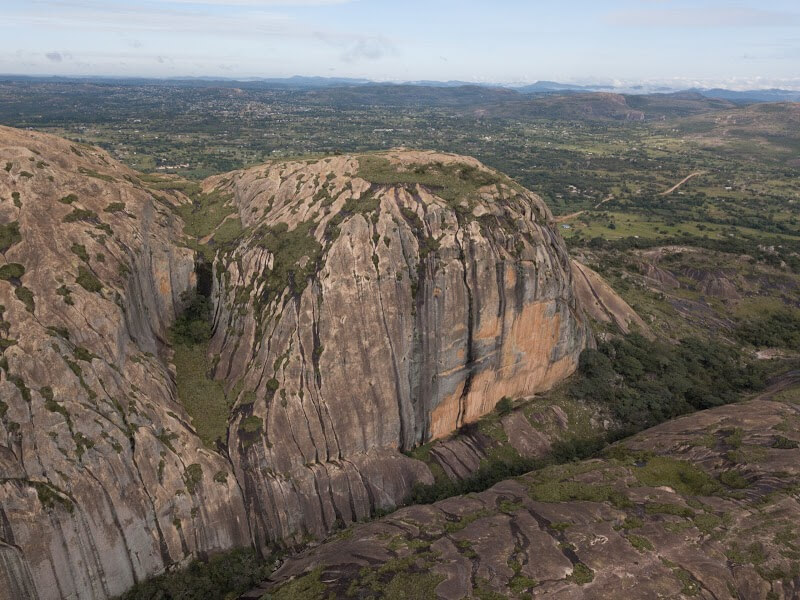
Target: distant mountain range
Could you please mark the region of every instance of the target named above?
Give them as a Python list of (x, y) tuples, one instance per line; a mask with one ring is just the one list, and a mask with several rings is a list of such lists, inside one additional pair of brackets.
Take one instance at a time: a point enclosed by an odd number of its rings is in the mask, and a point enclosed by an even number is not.
[(630, 95), (646, 95), (690, 92), (714, 99), (726, 100), (738, 104), (769, 102), (800, 102), (800, 90), (770, 89), (734, 90), (719, 88), (699, 88), (683, 89), (660, 85), (647, 85), (617, 86), (606, 84), (581, 85), (551, 81), (537, 81), (531, 84), (478, 83), (454, 80), (448, 81), (425, 80), (401, 82), (378, 82), (366, 79), (349, 78), (296, 76), (285, 78), (232, 78), (210, 77), (142, 78), (118, 77), (76, 77), (4, 75), (0, 74), (1, 81), (50, 82), (74, 82), (107, 84), (164, 85), (242, 87), (246, 88), (275, 87), (304, 90), (377, 86), (382, 88), (399, 86), (407, 90), (411, 87), (446, 88), (482, 88), (511, 90), (524, 95), (535, 94), (539, 95), (602, 92)]

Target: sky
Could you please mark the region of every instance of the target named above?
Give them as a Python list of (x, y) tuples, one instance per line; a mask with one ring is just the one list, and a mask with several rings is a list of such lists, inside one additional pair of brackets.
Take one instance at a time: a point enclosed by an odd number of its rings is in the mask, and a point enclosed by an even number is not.
[(800, 1), (774, 0), (727, 2), (709, 0), (203, 0), (0, 0), (0, 74), (174, 77), (193, 76), (242, 78), (304, 76), (353, 77), (384, 81), (451, 80), (492, 83), (519, 83), (546, 80), (576, 83), (629, 85), (638, 83), (742, 89), (777, 87), (800, 90)]

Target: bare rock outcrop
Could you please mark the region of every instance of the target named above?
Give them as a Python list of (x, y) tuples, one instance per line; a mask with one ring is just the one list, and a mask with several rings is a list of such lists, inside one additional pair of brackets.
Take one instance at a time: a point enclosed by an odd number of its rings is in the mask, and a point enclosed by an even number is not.
[(165, 355), (164, 333), (181, 305), (181, 293), (194, 286), (194, 253), (179, 244), (182, 226), (171, 209), (177, 198), (148, 191), (136, 175), (99, 150), (46, 135), (0, 127), (0, 536), (0, 598), (105, 598), (117, 595), (135, 583), (193, 555), (250, 543), (242, 496), (228, 460), (202, 446), (175, 394)]
[[(424, 442), (440, 439), (489, 412), (503, 396), (522, 397), (553, 386), (573, 371), (591, 336), (574, 289), (571, 263), (546, 207), (537, 196), (472, 159), (428, 152), (394, 151), (380, 155), (340, 156), (316, 161), (276, 163), (211, 178), (202, 184), (214, 206), (200, 207), (198, 220), (219, 209), (213, 227), (190, 241), (183, 234), (186, 195), (124, 167), (99, 149), (36, 133), (0, 127), (0, 598), (108, 598), (121, 593), (134, 583), (194, 557), (230, 548), (312, 538), (400, 503), (416, 483), (434, 481), (427, 465), (403, 453)], [(212, 375), (224, 384), (231, 406), (226, 447), (205, 447), (177, 396), (167, 332), (196, 283), (194, 244), (216, 248), (213, 282), (214, 334), (208, 349)], [(522, 455), (535, 454), (548, 444), (545, 438), (517, 448)], [(527, 437), (528, 423), (508, 418), (515, 439)], [(187, 230), (203, 229), (187, 219)]]
[(277, 163), (207, 180), (206, 187), (232, 194), (246, 232), (234, 249), (218, 256), (215, 268), (216, 321), (211, 350), (217, 378), (225, 381), (235, 400), (228, 442), (238, 478), (242, 483), (257, 544), (270, 540), (322, 534), (336, 524), (361, 519), (377, 509), (398, 504), (414, 482), (431, 480), (427, 467), (400, 454), (422, 442), (440, 438), (489, 412), (503, 396), (521, 397), (550, 387), (572, 372), (590, 335), (573, 292), (571, 267), (564, 243), (551, 225), (552, 216), (539, 198), (473, 159), (427, 152), (393, 151), (382, 155), (340, 156), (317, 161)]
[(574, 288), (583, 308), (590, 317), (601, 323), (613, 323), (625, 334), (629, 333), (632, 328), (649, 337), (652, 333), (647, 325), (635, 311), (596, 272), (576, 260), (571, 261), (575, 283)]
[(450, 498), (431, 505), (406, 507), (383, 519), (346, 530), (333, 540), (286, 561), (270, 580), (246, 599), (281, 590), (290, 598), (292, 590), (315, 590), (309, 598), (369, 596), (390, 597), (399, 590), (414, 589), (422, 597), (452, 600), (464, 598), (505, 597), (585, 599), (625, 598), (790, 599), (800, 597), (797, 532), (800, 509), (796, 491), (800, 460), (799, 374), (794, 372), (754, 400), (707, 410), (660, 425), (611, 447), (603, 458), (549, 467), (497, 485), (482, 493)]

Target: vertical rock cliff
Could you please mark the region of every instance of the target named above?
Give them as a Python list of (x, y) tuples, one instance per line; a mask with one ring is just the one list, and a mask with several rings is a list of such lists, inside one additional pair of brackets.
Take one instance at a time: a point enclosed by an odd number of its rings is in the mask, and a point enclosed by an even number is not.
[(563, 241), (550, 225), (551, 215), (538, 197), (472, 159), (443, 154), (399, 151), (381, 155), (343, 156), (310, 162), (287, 162), (234, 173), (206, 182), (220, 192), (231, 193), (246, 232), (234, 249), (219, 256), (215, 266), (216, 321), (211, 350), (217, 378), (226, 381), (235, 402), (228, 440), (231, 456), (243, 488), (256, 542), (322, 534), (338, 523), (354, 521), (400, 501), (415, 481), (430, 481), (428, 470), (400, 453), (420, 443), (441, 437), (489, 412), (503, 396), (519, 396), (546, 389), (573, 371), (588, 335), (573, 293), (571, 267)]
[[(109, 598), (141, 580), (191, 558), (229, 548), (319, 537), (339, 526), (398, 504), (417, 482), (433, 482), (427, 466), (403, 454), (418, 444), (446, 436), (490, 411), (503, 396), (524, 396), (550, 387), (572, 372), (590, 336), (573, 288), (571, 262), (544, 203), (535, 195), (473, 159), (437, 153), (404, 151), (270, 164), (211, 178), (202, 184), (214, 207), (194, 205), (173, 184), (157, 183), (120, 165), (98, 149), (35, 133), (0, 127), (0, 598)], [(229, 407), (227, 441), (217, 448), (204, 445), (177, 393), (167, 332), (196, 284), (194, 247), (213, 248), (213, 334), (207, 356), (212, 376), (224, 385)], [(194, 220), (214, 213), (212, 231), (198, 235)]]
[(179, 245), (181, 226), (170, 207), (177, 198), (155, 197), (127, 170), (100, 151), (48, 136), (0, 127), (0, 411), (0, 598), (105, 598), (119, 594), (134, 583), (194, 554), (250, 543), (240, 490), (225, 458), (201, 445), (175, 395), (166, 360), (165, 329), (180, 308), (180, 294), (194, 285), (194, 253)]

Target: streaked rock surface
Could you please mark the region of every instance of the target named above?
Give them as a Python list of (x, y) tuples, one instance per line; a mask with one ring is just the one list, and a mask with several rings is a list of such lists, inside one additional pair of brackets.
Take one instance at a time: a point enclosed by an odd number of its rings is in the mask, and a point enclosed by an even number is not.
[(0, 598), (104, 598), (119, 594), (136, 582), (194, 554), (248, 544), (250, 539), (240, 491), (228, 460), (202, 446), (175, 394), (167, 363), (164, 332), (180, 307), (180, 294), (194, 285), (194, 253), (179, 245), (181, 225), (170, 208), (170, 199), (157, 200), (132, 173), (99, 150), (41, 134), (0, 127), (0, 215), (2, 263), (22, 265), (22, 276), (0, 279), (0, 350)]
[[(229, 435), (230, 454), (246, 493), (249, 513), (258, 544), (270, 539), (320, 535), (335, 525), (364, 518), (376, 509), (396, 505), (417, 481), (431, 481), (427, 468), (399, 453), (420, 443), (440, 438), (488, 413), (503, 396), (516, 397), (547, 389), (573, 371), (590, 335), (573, 291), (570, 262), (562, 239), (551, 226), (551, 214), (539, 198), (473, 159), (429, 152), (394, 151), (383, 155), (341, 156), (318, 161), (280, 163), (229, 174), (206, 182), (218, 191), (232, 193), (246, 233), (236, 248), (220, 257), (215, 265), (216, 331), (211, 347), (218, 378), (225, 380), (237, 397)], [(289, 262), (296, 270), (280, 281), (274, 278), (286, 270)]]

